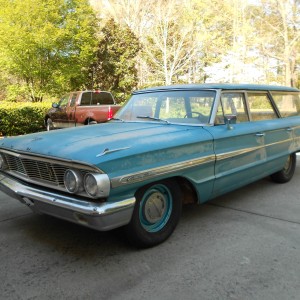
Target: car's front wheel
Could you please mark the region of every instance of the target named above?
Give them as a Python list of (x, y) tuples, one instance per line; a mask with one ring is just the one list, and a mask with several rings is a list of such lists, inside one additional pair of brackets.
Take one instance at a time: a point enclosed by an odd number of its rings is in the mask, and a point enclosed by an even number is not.
[(289, 155), (286, 161), (285, 165), (283, 169), (271, 175), (271, 179), (275, 182), (280, 183), (285, 183), (291, 180), (294, 174), (296, 165), (296, 155), (297, 154), (293, 153)]
[(139, 247), (150, 247), (158, 244), (166, 240), (171, 235), (179, 221), (182, 209), (182, 194), (181, 190), (176, 182), (171, 180), (165, 180), (148, 185), (141, 189), (136, 194), (136, 203), (131, 221), (125, 228), (125, 232), (127, 237), (130, 242)]

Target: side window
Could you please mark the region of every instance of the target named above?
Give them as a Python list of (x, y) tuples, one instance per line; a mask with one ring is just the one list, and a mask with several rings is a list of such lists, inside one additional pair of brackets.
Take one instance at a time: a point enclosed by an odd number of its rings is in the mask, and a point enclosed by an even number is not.
[(248, 95), (248, 99), (250, 111), (251, 119), (253, 121), (267, 120), (276, 119), (277, 115), (274, 110), (272, 106), (269, 98), (267, 94), (268, 93), (249, 93)]
[(97, 97), (96, 98), (94, 93), (94, 95), (95, 101), (93, 101), (95, 106), (95, 104), (98, 105), (100, 104), (105, 105), (110, 105), (114, 104), (114, 100), (111, 94), (106, 92), (101, 92), (95, 95), (99, 96)]
[(78, 93), (73, 93), (72, 96), (70, 103), (70, 107), (74, 107), (76, 102), (77, 94)]
[(224, 116), (227, 115), (232, 115), (236, 116), (236, 122), (239, 123), (244, 122), (248, 122), (249, 118), (245, 106), (245, 101), (244, 94), (242, 93), (223, 93), (221, 96), (221, 100), (219, 104), (219, 105), (215, 122), (215, 124), (225, 124), (225, 121)]
[(69, 94), (66, 94), (68, 95), (64, 95), (60, 100), (59, 103), (59, 107), (66, 107), (68, 103), (69, 98)]
[(272, 93), (272, 96), (275, 103), (282, 117), (288, 117), (300, 115), (300, 95), (298, 94), (294, 94), (276, 93)]
[(83, 92), (81, 96), (81, 101), (80, 105), (84, 106), (91, 105), (92, 95), (92, 93), (90, 92)]

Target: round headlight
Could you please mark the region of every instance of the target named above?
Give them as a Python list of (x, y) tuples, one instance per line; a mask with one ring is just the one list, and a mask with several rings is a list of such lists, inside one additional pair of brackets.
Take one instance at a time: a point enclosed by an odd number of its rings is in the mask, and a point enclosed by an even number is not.
[(95, 178), (92, 174), (89, 173), (85, 175), (84, 181), (84, 185), (86, 193), (92, 197), (96, 197), (97, 195), (98, 188), (96, 179)]
[(66, 188), (68, 192), (73, 193), (77, 193), (82, 191), (83, 190), (82, 179), (81, 173), (78, 171), (76, 171), (69, 169), (65, 171), (64, 178), (64, 183)]
[(97, 174), (87, 173), (84, 178), (84, 187), (86, 192), (90, 197), (95, 198), (106, 197), (109, 195), (110, 187), (110, 182), (108, 176), (105, 174)]

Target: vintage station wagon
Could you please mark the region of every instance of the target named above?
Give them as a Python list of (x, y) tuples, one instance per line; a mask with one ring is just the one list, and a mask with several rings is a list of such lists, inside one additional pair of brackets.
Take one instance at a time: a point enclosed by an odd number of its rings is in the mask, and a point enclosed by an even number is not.
[(300, 150), (300, 103), (299, 90), (295, 88), (263, 85), (205, 84), (157, 87), (134, 92), (129, 100), (109, 123), (1, 139), (0, 144), (0, 186), (1, 190), (27, 205), (34, 211), (54, 216), (102, 231), (122, 227), (128, 240), (142, 247), (149, 247), (162, 242), (170, 236), (179, 220), (183, 203), (203, 203), (213, 198), (270, 175), (275, 182), (284, 183), (292, 178), (296, 163), (296, 152)]

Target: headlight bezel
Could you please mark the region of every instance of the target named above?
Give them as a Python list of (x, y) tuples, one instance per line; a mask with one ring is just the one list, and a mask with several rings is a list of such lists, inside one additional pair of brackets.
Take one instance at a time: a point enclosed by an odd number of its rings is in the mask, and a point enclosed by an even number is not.
[[(88, 196), (92, 198), (103, 198), (108, 196), (110, 191), (110, 182), (109, 177), (105, 174), (103, 174), (93, 173), (90, 172), (85, 174), (83, 182), (84, 188), (85, 191)], [(91, 192), (91, 190), (88, 186), (89, 184), (88, 180), (89, 181), (91, 182), (91, 180), (95, 182), (93, 187), (95, 190), (95, 192)]]
[(78, 170), (69, 168), (65, 171), (64, 176), (64, 184), (65, 188), (69, 193), (73, 194), (77, 194), (91, 198), (95, 199), (100, 198), (105, 198), (109, 196), (110, 190), (110, 182), (109, 178), (107, 174), (99, 173), (95, 173), (91, 172), (83, 173)]
[[(66, 189), (69, 193), (74, 194), (82, 192), (84, 190), (83, 185), (83, 179), (80, 171), (71, 169), (67, 169), (64, 174), (64, 184)], [(67, 176), (70, 175), (74, 177), (75, 184), (74, 189), (72, 186), (70, 189), (70, 180), (69, 182), (67, 181), (71, 179), (69, 178), (68, 180)]]
[(0, 154), (0, 170), (5, 170), (6, 166), (6, 162), (5, 159), (1, 153)]

